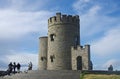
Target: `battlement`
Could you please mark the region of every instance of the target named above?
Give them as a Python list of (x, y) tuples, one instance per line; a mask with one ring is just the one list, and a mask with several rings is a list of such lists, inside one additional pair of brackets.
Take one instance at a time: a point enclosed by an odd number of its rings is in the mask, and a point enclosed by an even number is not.
[(79, 23), (79, 16), (77, 15), (74, 16), (70, 15), (61, 15), (61, 13), (56, 13), (56, 16), (50, 17), (48, 20), (48, 25), (60, 23), (75, 23), (75, 24)]
[(72, 46), (71, 49), (74, 50), (83, 50), (91, 48), (90, 47), (90, 45), (81, 46), (77, 45), (79, 46)]

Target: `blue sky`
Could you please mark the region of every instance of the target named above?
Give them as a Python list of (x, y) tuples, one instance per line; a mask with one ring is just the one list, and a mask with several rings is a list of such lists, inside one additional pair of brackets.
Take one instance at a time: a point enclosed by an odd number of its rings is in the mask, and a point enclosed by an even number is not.
[(115, 70), (120, 70), (120, 41), (120, 1), (118, 0), (66, 0), (16, 0), (0, 0), (0, 70), (5, 69), (6, 69), (9, 62), (19, 62), (24, 66), (28, 65), (29, 62), (32, 61), (34, 65), (34, 69), (38, 68), (37, 67), (38, 59), (38, 45), (39, 41), (38, 38), (42, 36), (46, 36), (47, 34), (47, 21), (49, 17), (54, 16), (56, 12), (60, 12), (64, 14), (79, 15), (80, 17), (80, 22), (81, 30), (80, 28), (81, 34), (81, 45), (90, 44), (91, 46), (91, 60), (93, 61), (94, 69), (104, 69), (106, 70), (109, 65), (112, 64)]

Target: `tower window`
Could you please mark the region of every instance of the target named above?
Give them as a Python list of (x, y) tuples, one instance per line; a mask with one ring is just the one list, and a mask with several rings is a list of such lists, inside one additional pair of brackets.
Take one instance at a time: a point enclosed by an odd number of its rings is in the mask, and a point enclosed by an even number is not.
[(54, 18), (56, 22), (56, 17), (54, 17)]
[(54, 55), (51, 55), (50, 57), (52, 63), (55, 57), (54, 56)]
[(47, 60), (45, 59), (47, 58), (43, 56), (42, 58), (41, 56), (41, 61)]
[(51, 62), (53, 62), (53, 57), (51, 57)]
[(44, 59), (42, 56), (41, 58), (42, 62)]
[(53, 41), (54, 41), (55, 35), (56, 34), (50, 34), (50, 40)]

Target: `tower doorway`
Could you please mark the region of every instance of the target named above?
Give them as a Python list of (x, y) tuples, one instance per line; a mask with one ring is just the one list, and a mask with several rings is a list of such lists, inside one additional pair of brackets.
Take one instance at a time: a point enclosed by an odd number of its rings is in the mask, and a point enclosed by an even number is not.
[(83, 57), (79, 56), (77, 58), (77, 70), (82, 70), (82, 58)]

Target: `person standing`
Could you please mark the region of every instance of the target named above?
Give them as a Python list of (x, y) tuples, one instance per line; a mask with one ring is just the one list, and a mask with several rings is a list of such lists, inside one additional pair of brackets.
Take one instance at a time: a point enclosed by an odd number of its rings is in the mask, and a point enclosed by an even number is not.
[(14, 61), (13, 66), (13, 71), (14, 69), (13, 73), (16, 73), (16, 63)]
[(20, 67), (22, 66), (18, 63), (16, 67), (17, 67), (17, 71), (19, 74), (20, 71)]
[(9, 76), (11, 72), (12, 74), (13, 65), (11, 61), (8, 66), (8, 72)]
[(108, 71), (113, 71), (113, 66), (111, 64), (108, 68)]
[(30, 62), (28, 66), (28, 70), (32, 70), (32, 62)]

